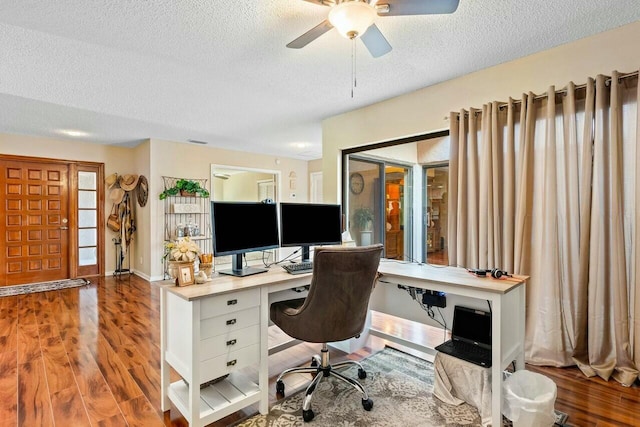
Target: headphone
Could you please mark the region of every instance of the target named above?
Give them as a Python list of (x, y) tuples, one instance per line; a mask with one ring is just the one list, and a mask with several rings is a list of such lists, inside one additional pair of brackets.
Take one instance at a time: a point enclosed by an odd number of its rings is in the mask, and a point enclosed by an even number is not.
[(504, 276), (509, 277), (513, 277), (506, 271), (501, 270), (496, 268), (495, 268), (493, 269), (469, 269), (468, 271), (475, 275), (479, 277), (486, 277), (488, 272), (493, 279), (499, 279)]

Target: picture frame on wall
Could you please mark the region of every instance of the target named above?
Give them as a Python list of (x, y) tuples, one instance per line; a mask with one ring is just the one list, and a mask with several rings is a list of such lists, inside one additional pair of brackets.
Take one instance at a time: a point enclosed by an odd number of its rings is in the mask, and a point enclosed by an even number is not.
[(176, 280), (176, 284), (179, 286), (183, 286), (192, 285), (195, 283), (194, 272), (194, 267), (192, 263), (184, 264), (178, 267), (178, 272)]

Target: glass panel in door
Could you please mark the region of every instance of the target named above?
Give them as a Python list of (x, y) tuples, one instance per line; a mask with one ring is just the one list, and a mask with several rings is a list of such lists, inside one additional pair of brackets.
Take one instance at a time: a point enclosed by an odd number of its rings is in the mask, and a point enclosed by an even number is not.
[(425, 252), (425, 262), (432, 264), (448, 265), (447, 238), (448, 222), (447, 202), (448, 204), (448, 192), (447, 190), (449, 169), (447, 164), (438, 166), (424, 168), (426, 186), (425, 187), (425, 200), (426, 202), (424, 220)]
[(391, 259), (398, 259), (411, 260), (411, 239), (412, 233), (411, 220), (412, 216), (411, 189), (411, 168), (403, 166), (397, 166), (386, 164), (385, 169), (385, 257)]
[(345, 190), (348, 194), (348, 209), (347, 209), (349, 229), (352, 238), (358, 246), (363, 246), (383, 242), (384, 235), (383, 230), (383, 196), (381, 183), (384, 179), (382, 163), (349, 158), (349, 174)]

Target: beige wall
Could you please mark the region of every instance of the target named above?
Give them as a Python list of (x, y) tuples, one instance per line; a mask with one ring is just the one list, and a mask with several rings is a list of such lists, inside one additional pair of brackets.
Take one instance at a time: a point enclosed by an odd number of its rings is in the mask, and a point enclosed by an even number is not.
[(316, 159), (308, 162), (308, 172), (310, 173), (317, 172), (321, 172), (322, 170), (322, 159)]
[(156, 280), (162, 278), (163, 226), (164, 222), (163, 205), (158, 196), (163, 187), (162, 176), (168, 176), (190, 178), (207, 178), (210, 190), (210, 183), (211, 164), (259, 169), (278, 170), (282, 178), (281, 189), (281, 201), (292, 201), (288, 178), (291, 172), (295, 172), (297, 180), (295, 201), (306, 201), (308, 196), (306, 191), (308, 171), (307, 161), (247, 152), (225, 150), (212, 147), (152, 139), (150, 143), (150, 192), (149, 196), (151, 208), (150, 226), (152, 231), (149, 241), (151, 262), (150, 269), (152, 279)]
[(624, 72), (636, 71), (640, 66), (640, 21), (620, 28), (543, 52), (467, 75), (357, 110), (323, 120), (323, 184), (325, 201), (332, 202), (340, 200), (339, 175), (341, 149), (431, 132), (449, 128), (446, 119), (450, 111), (458, 111), (463, 108), (476, 107), (494, 100), (506, 100), (510, 97), (519, 98), (523, 92), (531, 91), (542, 94), (551, 84), (561, 88), (570, 81), (583, 84), (589, 76), (608, 74), (613, 70)]
[[(138, 274), (147, 279), (150, 278), (149, 274), (151, 266), (151, 259), (149, 255), (151, 253), (150, 240), (152, 231), (150, 225), (150, 205), (148, 200), (145, 207), (141, 207), (137, 200), (137, 194), (133, 193), (135, 197), (136, 227), (136, 232), (134, 235), (134, 247), (135, 251), (131, 255), (131, 266)], [(148, 180), (151, 175), (150, 154), (150, 141), (146, 140), (133, 149), (133, 158), (134, 166), (132, 170), (137, 174), (145, 176)], [(148, 197), (153, 197), (150, 189)]]
[[(154, 139), (145, 141), (134, 148), (130, 148), (96, 144), (83, 142), (7, 134), (0, 134), (0, 152), (4, 154), (101, 163), (105, 164), (105, 177), (115, 172), (121, 175), (131, 173), (146, 175), (149, 182), (149, 197), (147, 205), (142, 208), (135, 202), (136, 232), (131, 247), (131, 266), (140, 276), (153, 280), (162, 279), (163, 226), (164, 222), (163, 203), (157, 198), (163, 187), (162, 176), (210, 179), (210, 164), (235, 166), (262, 169), (280, 170), (283, 178), (287, 183), (282, 184), (282, 200), (292, 200), (288, 189), (288, 175), (294, 171), (298, 180), (295, 200), (306, 201), (308, 196), (306, 189), (308, 172), (306, 161), (237, 151), (225, 150), (209, 147)], [(105, 239), (105, 271), (109, 273), (115, 269), (115, 254), (112, 239), (115, 235), (107, 229)], [(111, 207), (106, 194), (105, 207), (105, 222)]]
[(422, 165), (426, 165), (439, 162), (448, 161), (449, 157), (449, 136), (444, 137), (434, 138), (424, 141), (417, 142), (417, 162)]

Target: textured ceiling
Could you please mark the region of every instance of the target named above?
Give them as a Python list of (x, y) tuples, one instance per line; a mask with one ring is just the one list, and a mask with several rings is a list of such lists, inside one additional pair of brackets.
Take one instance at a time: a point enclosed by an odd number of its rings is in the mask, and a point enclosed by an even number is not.
[(309, 159), (321, 157), (321, 120), (328, 117), (613, 28), (640, 19), (638, 0), (461, 0), (458, 10), (452, 15), (381, 17), (375, 22), (395, 49), (381, 58), (372, 59), (362, 44), (357, 45), (357, 86), (354, 98), (350, 95), (351, 43), (332, 30), (301, 50), (285, 49), (285, 45), (326, 18), (329, 8), (300, 0), (0, 0), (0, 132), (65, 138), (58, 131), (69, 128), (89, 133), (77, 139), (106, 144), (134, 145), (146, 137), (179, 141), (200, 140), (215, 146)]

